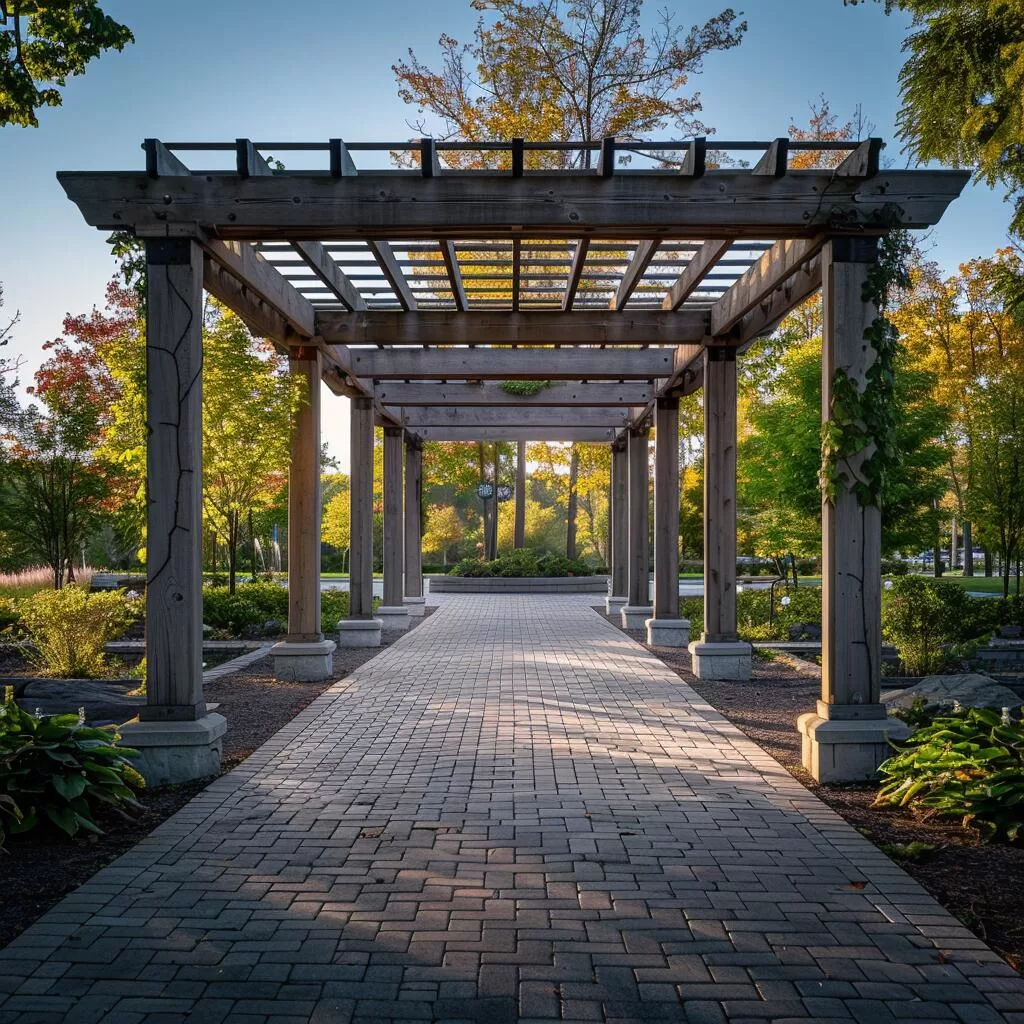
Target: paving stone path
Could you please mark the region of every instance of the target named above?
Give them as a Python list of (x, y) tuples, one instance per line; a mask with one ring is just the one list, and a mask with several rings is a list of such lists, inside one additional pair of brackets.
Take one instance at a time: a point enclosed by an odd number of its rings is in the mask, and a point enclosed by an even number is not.
[(238, 769), (213, 784), (142, 844), (80, 888), (0, 954), (0, 1022), (294, 1024), (359, 1021), (687, 1021), (699, 1024), (781, 1021), (1024, 1023), (1024, 981), (934, 902), (916, 883), (700, 699), (673, 672), (589, 609), (589, 598), (447, 597), (432, 618), (331, 689)]

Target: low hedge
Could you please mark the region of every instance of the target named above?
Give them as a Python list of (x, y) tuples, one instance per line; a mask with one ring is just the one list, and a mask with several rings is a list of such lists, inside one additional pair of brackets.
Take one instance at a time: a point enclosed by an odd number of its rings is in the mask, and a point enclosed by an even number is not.
[[(277, 634), (286, 631), (288, 614), (288, 590), (273, 582), (239, 583), (234, 594), (230, 594), (226, 586), (208, 586), (203, 588), (203, 622), (216, 630), (225, 631), (233, 636)], [(349, 593), (336, 589), (321, 591), (321, 630), (326, 634), (336, 631), (338, 620), (347, 615), (349, 610)]]
[(463, 559), (448, 571), (448, 575), (467, 577), (521, 577), (525, 578), (589, 576), (595, 574), (595, 570), (582, 559), (570, 559), (561, 555), (539, 555), (527, 549), (518, 549), (502, 555), (491, 561), (483, 561), (475, 559)]

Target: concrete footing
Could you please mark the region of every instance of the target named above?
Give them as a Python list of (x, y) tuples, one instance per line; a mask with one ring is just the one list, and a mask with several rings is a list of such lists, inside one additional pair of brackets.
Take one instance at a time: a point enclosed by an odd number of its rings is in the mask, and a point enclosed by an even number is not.
[(338, 646), (344, 648), (356, 648), (377, 647), (381, 646), (381, 634), (383, 623), (378, 617), (367, 619), (343, 619), (338, 622), (339, 637)]
[(652, 646), (680, 648), (688, 647), (690, 639), (690, 620), (681, 618), (651, 618), (646, 620), (647, 643)]
[(752, 673), (752, 648), (750, 644), (738, 640), (721, 642), (694, 641), (687, 646), (691, 656), (691, 670), (698, 679), (729, 681), (749, 681)]
[(853, 706), (848, 710), (864, 713), (865, 717), (855, 718), (824, 717), (818, 712), (810, 712), (798, 717), (797, 728), (801, 735), (802, 763), (817, 781), (824, 783), (869, 780), (877, 777), (877, 767), (895, 752), (889, 742), (905, 739), (913, 731), (904, 722), (887, 716), (884, 705), (859, 706)]
[(647, 619), (651, 617), (653, 613), (653, 606), (633, 606), (626, 603), (621, 609), (620, 615), (622, 627), (626, 629), (635, 630), (644, 630)]
[(133, 721), (121, 727), (121, 745), (137, 749), (140, 755), (132, 760), (134, 765), (144, 777), (148, 786), (184, 783), (220, 773), (223, 737), (227, 728), (227, 721), (221, 714), (209, 713), (202, 718), (191, 721)]
[(610, 595), (605, 598), (606, 613), (610, 616), (620, 616), (623, 608), (628, 603), (628, 599), (623, 596), (614, 596)]
[(407, 610), (410, 617), (413, 618), (423, 617), (425, 614), (425, 597), (407, 597), (403, 598), (403, 603)]
[(275, 679), (286, 681), (298, 681), (307, 682), (320, 681), (331, 678), (333, 653), (338, 644), (330, 640), (322, 640), (318, 642), (293, 642), (285, 641), (274, 645), (270, 652), (273, 659)]
[(410, 622), (410, 612), (408, 608), (404, 605), (382, 605), (375, 611), (375, 617), (381, 621), (384, 629), (391, 630), (408, 630)]

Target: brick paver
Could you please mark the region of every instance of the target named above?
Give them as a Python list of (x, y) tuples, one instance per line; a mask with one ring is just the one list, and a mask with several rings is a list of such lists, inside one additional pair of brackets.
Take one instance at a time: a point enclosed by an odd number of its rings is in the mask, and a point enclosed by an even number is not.
[(1024, 1024), (1024, 980), (934, 902), (923, 889), (706, 704), (671, 671), (588, 608), (591, 599), (472, 595), (447, 599), (429, 620), (327, 692), (240, 768), (217, 781), (145, 841), (71, 895), (0, 954), (0, 1022), (288, 1024), (355, 1021), (687, 1021), (711, 1024), (777, 1021)]

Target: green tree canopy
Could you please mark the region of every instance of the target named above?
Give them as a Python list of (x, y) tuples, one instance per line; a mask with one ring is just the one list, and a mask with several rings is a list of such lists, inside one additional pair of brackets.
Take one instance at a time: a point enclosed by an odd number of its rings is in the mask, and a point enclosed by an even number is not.
[(84, 74), (87, 64), (108, 49), (121, 50), (135, 39), (130, 29), (106, 15), (96, 0), (7, 0), (0, 4), (0, 12), (6, 11), (6, 18), (0, 17), (0, 125), (38, 126), (37, 110), (42, 107), (56, 107), (62, 104), (62, 89), (69, 78)]

